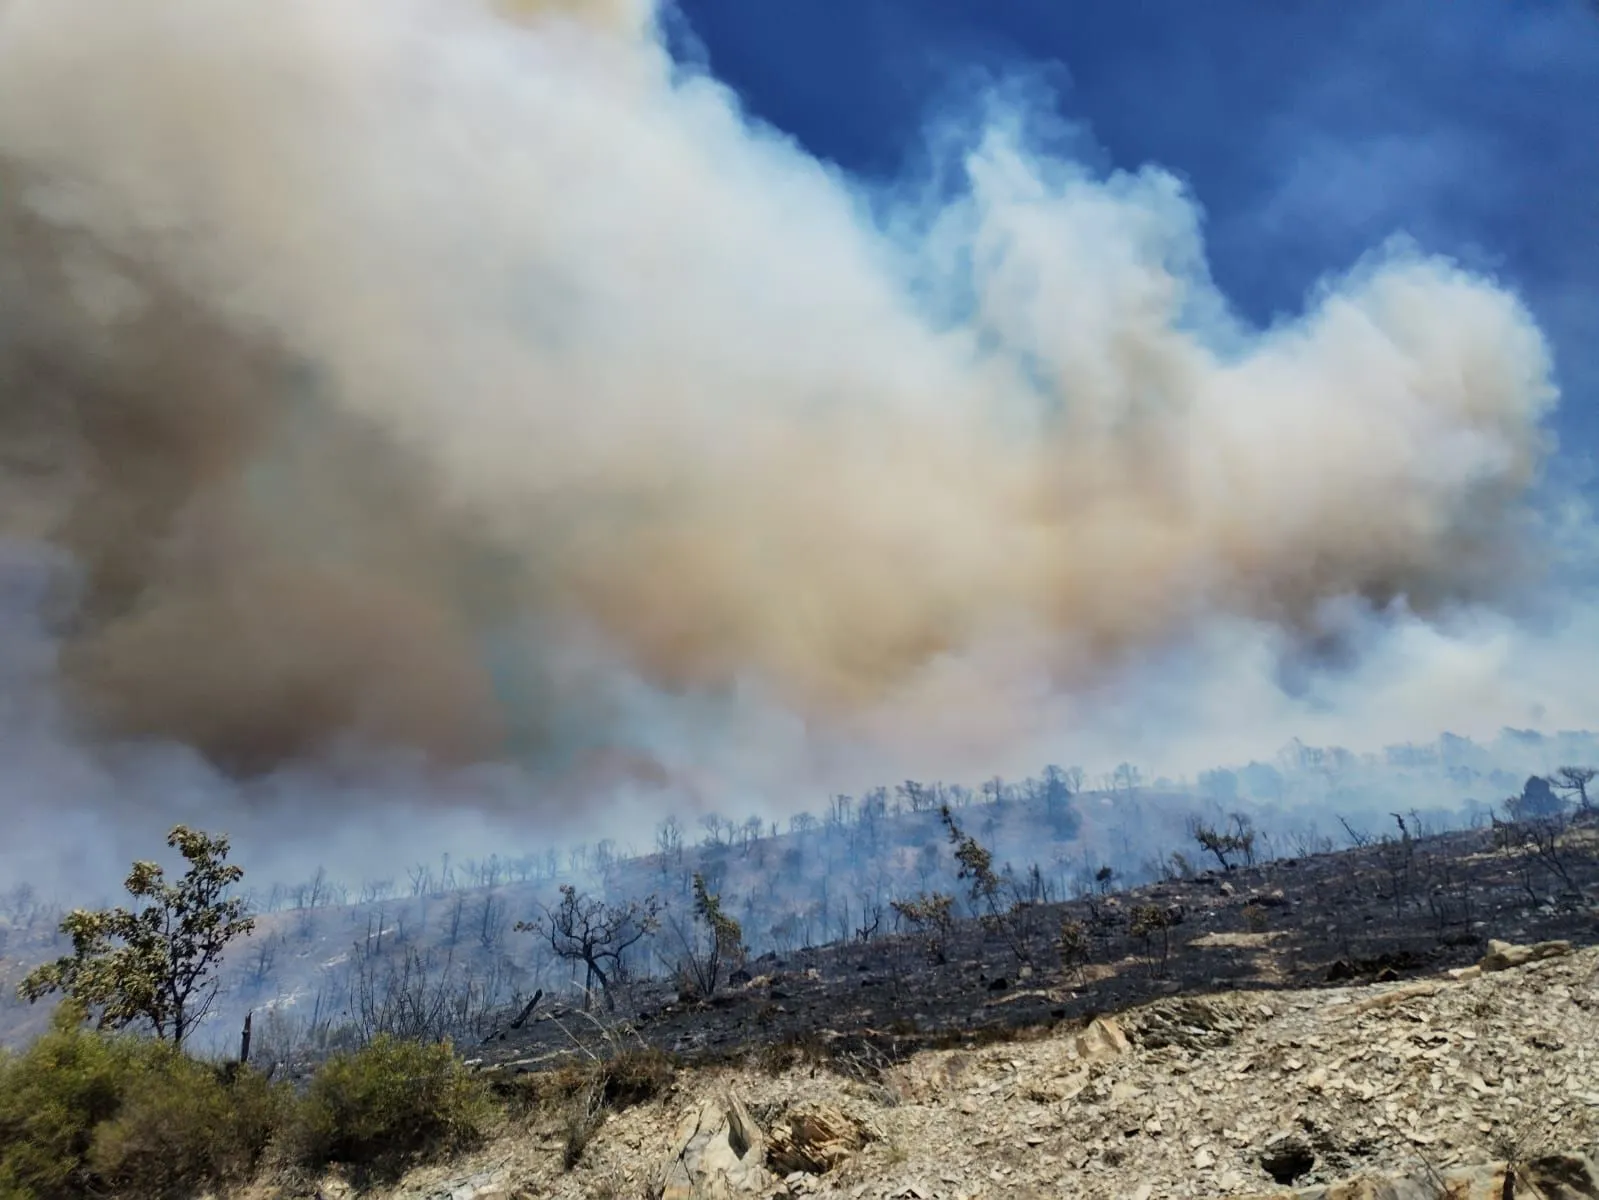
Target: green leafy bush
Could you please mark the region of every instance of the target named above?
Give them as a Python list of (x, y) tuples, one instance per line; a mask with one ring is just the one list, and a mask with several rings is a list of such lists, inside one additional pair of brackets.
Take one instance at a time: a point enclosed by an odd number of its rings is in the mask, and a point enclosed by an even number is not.
[(22, 1053), (0, 1060), (0, 1200), (51, 1199), (93, 1195), (152, 1197), (188, 1195), (205, 1186), (241, 1181), (251, 1174), (289, 1103), (288, 1093), (247, 1068), (225, 1075), (163, 1043), (84, 1030), (81, 1009), (66, 1003), (57, 1014), (52, 1030)]
[[(0, 1200), (72, 1200), (90, 1196), (153, 1200), (190, 1196), (250, 1181), (264, 1161), (314, 1172), (335, 1161), (376, 1177), (399, 1171), (411, 1163), (471, 1147), (489, 1131), (500, 1113), (484, 1082), (456, 1059), (450, 1047), (381, 1038), (362, 1050), (337, 1055), (321, 1067), (302, 1096), (247, 1067), (213, 1064), (192, 1058), (171, 1043), (84, 1028), (82, 1007), (70, 1000), (57, 1011), (52, 1029), (21, 1054), (0, 1054)], [(661, 1066), (651, 1059), (634, 1064), (613, 1081), (620, 1100), (652, 1089)]]
[(85, 1034), (80, 1028), (81, 1010), (64, 1003), (51, 1030), (22, 1054), (7, 1057), (0, 1065), (0, 1199), (13, 1200), (36, 1197), (41, 1200), (78, 1195), (89, 1182), (87, 1160), (96, 1126), (114, 1116), (122, 1098), (128, 1049), (107, 1038)]
[(145, 1197), (193, 1195), (195, 1182), (236, 1183), (249, 1179), (291, 1104), (293, 1097), (285, 1085), (274, 1086), (252, 1069), (229, 1071), (187, 1057), (166, 1045), (145, 1044), (131, 1066), (121, 1107), (114, 1118), (96, 1128), (88, 1159), (94, 1175), (118, 1194)]
[(481, 1141), (497, 1115), (484, 1083), (457, 1060), (448, 1044), (427, 1045), (380, 1036), (364, 1049), (334, 1056), (319, 1068), (295, 1113), (289, 1148), (294, 1158), (307, 1167), (335, 1161), (381, 1174), (395, 1174), (412, 1162), (464, 1149)]

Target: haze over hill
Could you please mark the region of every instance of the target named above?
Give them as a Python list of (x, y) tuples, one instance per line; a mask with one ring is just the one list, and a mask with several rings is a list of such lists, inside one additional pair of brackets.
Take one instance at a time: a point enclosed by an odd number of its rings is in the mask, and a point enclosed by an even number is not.
[(232, 828), (314, 854), (406, 853), (470, 826), (615, 831), (681, 808), (786, 813), (881, 780), (1018, 773), (1053, 760), (1177, 775), (1272, 753), (1290, 737), (1365, 748), (1436, 735), (1593, 723), (1595, 611), (1570, 570), (1594, 545), (1585, 503), (1547, 479), (1558, 385), (1548, 342), (1512, 288), (1399, 242), (1377, 245), (1269, 329), (1251, 326), (1209, 279), (1200, 198), (1157, 164), (1111, 173), (1087, 164), (1035, 78), (1021, 71), (928, 118), (926, 172), (888, 185), (855, 180), (745, 116), (729, 90), (669, 55), (647, 4), (279, 0), (268, 24), (243, 0), (0, 0), (0, 669), (7, 719), (0, 734), (1, 872), (110, 873), (174, 819)]

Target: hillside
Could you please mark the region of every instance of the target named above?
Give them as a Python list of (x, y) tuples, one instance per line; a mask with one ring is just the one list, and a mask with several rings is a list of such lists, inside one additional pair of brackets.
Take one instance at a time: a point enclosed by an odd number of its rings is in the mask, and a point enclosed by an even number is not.
[[(891, 938), (754, 963), (755, 976), (706, 1002), (646, 986), (626, 1016), (587, 1015), (557, 1004), (467, 1052), (499, 1087), (539, 1097), (527, 1127), (469, 1160), (413, 1176), (395, 1196), (658, 1196), (675, 1160), (702, 1161), (704, 1132), (738, 1125), (769, 1166), (765, 1183), (726, 1194), (918, 1198), (1051, 1195), (1134, 1197), (1267, 1194), (1278, 1180), (1305, 1188), (1373, 1170), (1396, 1176), (1395, 1190), (1331, 1194), (1429, 1196), (1435, 1173), (1485, 1197), (1507, 1195), (1500, 1163), (1516, 1163), (1515, 1195), (1596, 1195), (1595, 1187), (1535, 1192), (1533, 1159), (1558, 1152), (1599, 1153), (1599, 905), (1599, 842), (1593, 822), (1579, 817), (1546, 856), (1501, 828), (1391, 841), (1083, 899), (1036, 912), (1034, 964), (1020, 964), (1004, 932), (964, 922), (932, 963), (922, 938)], [(651, 1053), (658, 1065), (613, 1101), (581, 1082)], [(1086, 961), (1067, 967), (1044, 958), (1063, 921), (1095, 930)], [(1499, 971), (1490, 937), (1578, 951)], [(1163, 931), (1137, 933), (1133, 923), (1152, 909), (1182, 915)], [(1586, 1164), (1544, 1163), (1537, 1171), (1588, 1171)]]
[[(615, 904), (653, 895), (661, 904), (659, 925), (619, 960), (614, 1000), (672, 1052), (721, 1051), (749, 1036), (807, 1037), (827, 1029), (874, 1029), (932, 1038), (971, 1022), (1015, 1026), (1051, 1015), (1134, 1003), (1157, 977), (1164, 986), (1276, 986), (1317, 981), (1331, 966), (1355, 974), (1462, 964), (1489, 934), (1511, 938), (1583, 936), (1582, 890), (1595, 884), (1595, 829), (1587, 812), (1451, 830), (1437, 816), (1353, 817), (1343, 851), (1313, 826), (1256, 808), (1247, 853), (1232, 853), (1227, 872), (1194, 842), (1191, 825), (1207, 811), (1204, 801), (1182, 793), (1080, 794), (1055, 803), (1027, 781), (953, 811), (960, 826), (993, 850), (999, 920), (983, 923), (934, 810), (863, 805), (852, 816), (735, 838), (731, 824), (690, 846), (677, 828), (652, 854), (626, 858), (602, 844), (579, 855), (413, 865), (403, 882), (368, 882), (355, 898), (321, 871), (305, 884), (256, 891), (257, 929), (229, 953), (216, 1006), (200, 1041), (216, 1053), (231, 1054), (244, 1013), (255, 1010), (258, 1053), (292, 1058), (381, 1030), (474, 1043), (503, 1029), (505, 1016), (542, 991), (545, 1009), (581, 998), (581, 971), (515, 922), (538, 918), (573, 878), (581, 893)], [(702, 875), (740, 925), (746, 978), (784, 978), (759, 1004), (721, 995), (725, 1019), (710, 1025), (676, 1002), (686, 952), (696, 944), (691, 881)], [(39, 905), (1, 931), (0, 982), (11, 983), (32, 963), (63, 952), (52, 910)], [(1079, 928), (1073, 978), (1093, 985), (1063, 1003), (1024, 981), (1058, 974), (1061, 921)], [(47, 1008), (20, 1004), (8, 985), (0, 996), (0, 1041), (24, 1042), (47, 1025)], [(937, 936), (902, 905), (939, 892), (952, 897), (949, 928)], [(394, 1011), (400, 993), (427, 997), (428, 1020), (401, 1022)], [(1251, 942), (1263, 936), (1281, 952), (1263, 977)], [(1151, 906), (1171, 915), (1138, 932), (1137, 909)], [(1122, 960), (1140, 964), (1136, 972), (1109, 968)], [(515, 1039), (494, 1052), (521, 1054)]]
[[(316, 1040), (318, 1029), (349, 1020), (369, 995), (404, 977), (450, 997), (449, 1016), (430, 1032), (473, 1038), (490, 1029), (497, 1009), (518, 1006), (535, 991), (565, 992), (580, 981), (539, 939), (513, 928), (559, 900), (561, 884), (617, 904), (654, 896), (662, 903), (662, 928), (643, 940), (623, 963), (631, 983), (672, 976), (691, 922), (692, 879), (701, 874), (738, 921), (751, 955), (792, 953), (887, 936), (897, 931), (892, 902), (933, 889), (959, 892), (935, 805), (947, 801), (1031, 898), (1048, 904), (1095, 885), (1095, 873), (1108, 867), (1119, 882), (1151, 877), (1185, 837), (1185, 821), (1206, 802), (1183, 792), (1069, 793), (1045, 779), (990, 783), (983, 792), (913, 784), (834, 799), (821, 819), (800, 813), (787, 827), (706, 817), (697, 836), (672, 817), (657, 825), (653, 853), (599, 843), (540, 853), (509, 851), (478, 858), (395, 863), (392, 875), (351, 886), (321, 868), (294, 884), (249, 882), (258, 929), (230, 952), (208, 1036), (219, 1050), (229, 1046), (246, 1011), (265, 1015), (284, 1040)], [(59, 908), (17, 899), (0, 919), (0, 980), (65, 949), (56, 932)], [(0, 1044), (22, 1042), (45, 1027), (47, 1013), (17, 1006), (8, 989), (0, 994)], [(1291, 844), (1310, 845), (1311, 835), (1301, 830)]]
[[(659, 1197), (826, 1195), (909, 1199), (1060, 1194), (1098, 1196), (1253, 1194), (1278, 1183), (1310, 1187), (1362, 1169), (1461, 1175), (1462, 1195), (1591, 1196), (1591, 1182), (1533, 1191), (1538, 1171), (1586, 1181), (1587, 1161), (1542, 1153), (1593, 1153), (1599, 960), (1599, 813), (1525, 813), (1479, 828), (1424, 834), (1414, 813), (1381, 837), (1350, 830), (1350, 848), (1262, 858), (1244, 820), (1225, 837), (1200, 822), (1194, 840), (1213, 846), (1214, 871), (1183, 864), (1142, 887), (1122, 888), (1111, 870), (1064, 902), (999, 868), (963, 828), (980, 828), (981, 809), (949, 815), (962, 907), (887, 905), (902, 921), (824, 943), (750, 952), (729, 940), (720, 970), (706, 970), (707, 941), (684, 941), (678, 972), (617, 974), (588, 995), (560, 986), (509, 1006), (428, 964), (426, 952), (380, 918), (333, 969), (355, 983), (342, 1010), (319, 993), (319, 1018), (294, 1027), (266, 1008), (245, 1078), (277, 1089), (283, 1114), (257, 1126), (247, 1157), (262, 1200), (349, 1192), (430, 1200), (525, 1196)], [(459, 1137), (407, 1139), (395, 1115), (414, 1077), (374, 1036), (386, 1032), (424, 1042), (451, 1035), (465, 1066), (445, 1052), (431, 1071), (449, 1069), (471, 1114)], [(386, 1122), (390, 1166), (341, 1182), (339, 1142), (315, 1140), (319, 1096), (366, 1076), (379, 1091), (348, 1093), (340, 1120)], [(340, 930), (364, 909), (308, 906), (265, 920)], [(227, 1088), (233, 1068), (190, 1064), (195, 1086)], [(720, 1192), (704, 1176), (718, 1161), (744, 1183)], [(479, 902), (501, 903), (529, 882), (481, 889)], [(1433, 1195), (1399, 1189), (1328, 1193), (1328, 1197)], [(328, 1054), (362, 1045), (376, 1051), (355, 1064)], [(420, 1152), (433, 1166), (391, 1182)], [(727, 915), (714, 903), (699, 922), (717, 929)], [(32, 1081), (48, 1081), (53, 1070), (35, 1055)], [(680, 859), (701, 865), (725, 846)], [(752, 840), (743, 862), (771, 852)]]
[[(943, 1200), (1059, 1196), (1138, 1198), (1300, 1194), (1321, 1197), (1599, 1197), (1599, 996), (1599, 951), (1554, 945), (1538, 961), (1513, 951), (1487, 964), (1418, 982), (1160, 999), (1090, 1023), (1065, 1022), (1011, 1043), (921, 1052), (894, 1063), (847, 1057), (768, 1072), (741, 1065), (682, 1070), (654, 1097), (603, 1120), (571, 1170), (564, 1168), (568, 1113), (544, 1113), (467, 1160), (416, 1173), (387, 1195), (408, 1200), (684, 1196), (673, 1184), (705, 1182), (720, 1162), (731, 1182), (702, 1194)], [(1367, 1175), (1364, 1190), (1315, 1190), (1320, 1184)], [(345, 1191), (327, 1181), (324, 1196)], [(740, 1129), (750, 1142), (739, 1156)]]
[[(763, 973), (707, 1002), (648, 992), (627, 1020), (594, 1018), (556, 1006), (469, 1053), (495, 1079), (548, 1098), (552, 1080), (618, 1055), (668, 1051), (679, 1069), (659, 1096), (614, 1115), (603, 1102), (581, 1110), (599, 1124), (568, 1171), (576, 1099), (557, 1090), (529, 1127), (472, 1160), (412, 1178), (396, 1196), (650, 1196), (691, 1131), (747, 1119), (775, 1172), (755, 1194), (915, 1198), (1052, 1195), (1140, 1197), (1267, 1193), (1277, 1173), (1301, 1188), (1368, 1171), (1396, 1172), (1422, 1191), (1336, 1195), (1426, 1195), (1433, 1171), (1494, 1196), (1507, 1194), (1494, 1162), (1518, 1163), (1520, 1195), (1535, 1195), (1528, 1159), (1555, 1152), (1599, 1153), (1599, 951), (1599, 844), (1592, 821), (1577, 820), (1546, 861), (1533, 844), (1491, 829), (1392, 841), (1089, 898), (1039, 914), (1040, 950), (1062, 921), (1098, 929), (1087, 963), (1020, 965), (1003, 935), (967, 923), (933, 965), (917, 939), (889, 939), (756, 964)], [(1476, 964), (1492, 937), (1579, 947), (1577, 953), (1486, 974)], [(1182, 912), (1163, 933), (1135, 933), (1132, 913)], [(800, 1134), (836, 1144), (813, 1154), (788, 1144)]]
[[(1548, 736), (1507, 729), (1490, 744), (1444, 735), (1432, 743), (1391, 745), (1376, 755), (1290, 742), (1271, 761), (1201, 772), (1196, 783), (1146, 778), (1130, 763), (1092, 784), (1078, 768), (1046, 767), (1032, 778), (987, 780), (975, 787), (913, 781), (830, 798), (817, 813), (796, 812), (784, 824), (703, 813), (691, 823), (669, 814), (641, 833), (649, 843), (606, 841), (560, 847), (506, 837), (469, 858), (434, 847), (427, 858), (395, 859), (380, 876), (349, 878), (315, 864), (278, 875), (256, 870), (263, 828), (240, 830), (234, 840), (257, 930), (229, 952), (216, 1005), (199, 1039), (211, 1053), (231, 1054), (245, 1013), (254, 1011), (258, 1044), (277, 1053), (302, 1044), (331, 1046), (340, 1026), (392, 1027), (383, 998), (402, 988), (428, 992), (430, 1018), (396, 1031), (474, 1041), (493, 1029), (501, 1009), (518, 1008), (536, 992), (566, 999), (583, 977), (516, 922), (538, 919), (566, 885), (610, 904), (658, 900), (660, 924), (619, 960), (622, 993), (673, 984), (694, 931), (692, 877), (701, 875), (739, 927), (749, 957), (834, 959), (828, 950), (882, 943), (915, 931), (896, 906), (936, 892), (951, 896), (955, 919), (976, 915), (937, 812), (944, 803), (992, 855), (1006, 903), (1050, 910), (1067, 898), (1110, 894), (1161, 880), (1181, 888), (1219, 862), (1194, 841), (1195, 822), (1223, 828), (1247, 821), (1252, 843), (1240, 862), (1256, 862), (1272, 878), (1280, 863), (1322, 861), (1338, 844), (1401, 856), (1439, 831), (1481, 831), (1490, 823), (1488, 799), (1537, 781), (1551, 802), (1546, 775), (1577, 801), (1555, 763), (1593, 759), (1599, 740), (1584, 731)], [(111, 877), (90, 894), (68, 897), (13, 880), (0, 891), (0, 1045), (24, 1043), (47, 1027), (47, 1010), (18, 1004), (8, 984), (32, 964), (65, 951), (57, 930), (63, 906), (112, 902)], [(1460, 915), (1429, 913), (1426, 896), (1409, 888), (1394, 919), (1458, 921)], [(1502, 816), (1524, 798), (1499, 803)]]
[[(722, 1058), (769, 1045), (836, 1046), (888, 1058), (970, 1037), (1003, 1037), (1015, 1031), (1127, 1008), (1159, 996), (1220, 990), (1258, 991), (1417, 976), (1474, 963), (1488, 937), (1527, 942), (1563, 938), (1585, 945), (1599, 937), (1599, 823), (1583, 817), (1565, 829), (1547, 861), (1504, 827), (1387, 841), (1351, 849), (1162, 881), (1117, 893), (1108, 889), (1064, 903), (1023, 906), (996, 919), (957, 921), (945, 935), (905, 933), (753, 959), (739, 983), (707, 999), (682, 994), (675, 980), (640, 981), (630, 990), (623, 1014), (649, 1046), (690, 1059)], [(564, 1018), (560, 1000), (544, 1005), (518, 1030), (499, 1023), (472, 1053), (487, 1062), (536, 1065), (570, 1056), (574, 1043), (593, 1040), (589, 1023)]]

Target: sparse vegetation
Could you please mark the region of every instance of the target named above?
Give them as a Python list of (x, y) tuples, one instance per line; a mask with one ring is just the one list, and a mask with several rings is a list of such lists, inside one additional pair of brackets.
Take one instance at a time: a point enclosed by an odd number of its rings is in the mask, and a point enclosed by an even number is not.
[(1504, 803), (1507, 819), (1501, 820), (1496, 814), (1491, 817), (1496, 847), (1512, 865), (1528, 898), (1534, 905), (1581, 897), (1583, 892), (1573, 876), (1573, 856), (1568, 841), (1570, 821), (1565, 813), (1541, 813), (1511, 798)]
[(1137, 906), (1133, 911), (1129, 925), (1129, 934), (1143, 944), (1145, 958), (1152, 968), (1158, 967), (1154, 947), (1159, 946), (1158, 970), (1164, 974), (1170, 957), (1171, 941), (1171, 930), (1177, 923), (1177, 915), (1157, 905), (1150, 904)]
[(1581, 811), (1590, 811), (1592, 807), (1588, 793), (1588, 787), (1599, 774), (1599, 769), (1588, 766), (1562, 766), (1555, 772), (1550, 781), (1554, 789), (1568, 795), (1575, 795)]
[(588, 1018), (600, 1036), (600, 1052), (589, 1051), (583, 1060), (529, 1075), (489, 1076), (492, 1092), (520, 1116), (553, 1121), (561, 1145), (563, 1169), (570, 1171), (578, 1165), (590, 1141), (609, 1115), (655, 1099), (672, 1089), (678, 1066), (671, 1056), (638, 1040), (630, 1044), (628, 1027)]

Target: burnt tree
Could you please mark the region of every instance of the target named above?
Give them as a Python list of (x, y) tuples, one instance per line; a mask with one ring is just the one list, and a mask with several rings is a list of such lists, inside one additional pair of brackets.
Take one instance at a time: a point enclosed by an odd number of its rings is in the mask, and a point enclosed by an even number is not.
[(616, 1009), (613, 989), (621, 969), (624, 952), (658, 928), (659, 903), (654, 896), (616, 906), (579, 893), (570, 884), (560, 887), (561, 902), (553, 908), (545, 906), (542, 916), (530, 922), (517, 922), (517, 931), (533, 932), (548, 941), (557, 958), (582, 963), (585, 969), (584, 1008), (588, 1007), (594, 982), (598, 981), (608, 1012)]

